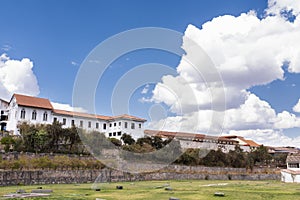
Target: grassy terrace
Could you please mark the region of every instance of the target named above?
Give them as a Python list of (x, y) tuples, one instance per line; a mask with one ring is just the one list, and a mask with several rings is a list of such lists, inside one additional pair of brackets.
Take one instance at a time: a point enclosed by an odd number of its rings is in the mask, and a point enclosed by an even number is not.
[[(70, 200), (94, 200), (97, 198), (109, 200), (123, 200), (127, 199), (134, 200), (167, 200), (171, 197), (176, 197), (182, 200), (187, 200), (234, 199), (253, 199), (257, 200), (262, 199), (287, 200), (300, 199), (300, 185), (296, 184), (282, 183), (278, 181), (218, 181), (203, 180), (199, 181), (159, 181), (137, 182), (109, 183), (101, 183), (97, 185), (102, 191), (95, 191), (91, 189), (92, 184), (83, 184), (77, 185), (73, 184), (63, 185), (43, 185), (43, 189), (52, 189), (53, 193), (50, 197), (38, 198), (33, 199)], [(14, 192), (18, 189), (23, 189), (28, 192), (39, 187), (36, 185), (34, 186), (22, 186), (0, 187), (0, 199), (3, 199), (2, 195), (12, 192)], [(221, 192), (225, 193), (225, 197), (215, 197), (214, 192)], [(122, 190), (117, 190), (116, 186), (121, 185), (125, 188)], [(170, 191), (164, 190), (167, 185), (173, 189)]]

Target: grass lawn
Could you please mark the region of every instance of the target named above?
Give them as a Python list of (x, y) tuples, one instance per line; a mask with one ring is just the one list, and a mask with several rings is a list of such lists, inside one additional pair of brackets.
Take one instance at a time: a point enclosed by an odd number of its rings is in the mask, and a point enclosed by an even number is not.
[[(52, 189), (53, 193), (50, 197), (38, 198), (25, 198), (30, 199), (73, 200), (94, 200), (97, 198), (108, 200), (168, 200), (170, 196), (180, 198), (180, 200), (187, 200), (234, 199), (240, 200), (245, 199), (253, 199), (257, 200), (264, 199), (289, 200), (300, 199), (300, 184), (282, 183), (278, 181), (216, 181), (204, 180), (194, 181), (158, 181), (136, 182), (108, 183), (100, 183), (97, 185), (102, 191), (95, 191), (91, 189), (92, 184), (81, 184), (77, 185), (73, 184), (47, 185), (40, 185), (45, 189)], [(32, 186), (22, 186), (0, 187), (0, 199), (3, 199), (2, 195), (12, 192), (14, 192), (18, 189), (23, 189), (29, 193), (32, 189), (36, 189), (38, 185)], [(221, 192), (225, 193), (225, 197), (215, 197), (214, 192)], [(123, 190), (117, 190), (116, 185), (123, 185)], [(164, 190), (167, 186), (173, 189), (170, 191)]]

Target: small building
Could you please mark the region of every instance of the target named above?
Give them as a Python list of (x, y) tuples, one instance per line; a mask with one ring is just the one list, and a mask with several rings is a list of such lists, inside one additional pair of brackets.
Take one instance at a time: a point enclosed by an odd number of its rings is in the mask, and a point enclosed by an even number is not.
[(300, 154), (291, 154), (289, 155), (288, 155), (286, 160), (287, 168), (288, 169), (282, 169), (281, 172), (281, 181), (291, 183), (300, 183)]

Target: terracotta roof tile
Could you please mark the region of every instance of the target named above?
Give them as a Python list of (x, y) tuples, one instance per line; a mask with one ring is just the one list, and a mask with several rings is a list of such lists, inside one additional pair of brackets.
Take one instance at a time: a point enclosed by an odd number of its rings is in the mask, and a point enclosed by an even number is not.
[(287, 160), (286, 161), (291, 163), (295, 162), (293, 163), (299, 163), (300, 161), (300, 155), (298, 154), (296, 155), (289, 155), (287, 156)]
[(122, 114), (124, 115), (120, 115), (112, 117), (112, 119), (129, 119), (130, 120), (144, 122), (148, 120), (141, 118), (140, 118), (126, 114)]
[(100, 115), (97, 115), (85, 113), (79, 112), (69, 111), (63, 110), (55, 109), (52, 111), (56, 114), (64, 115), (69, 116), (79, 117), (90, 118), (104, 120), (108, 120), (112, 119), (112, 117)]
[(49, 100), (44, 98), (35, 97), (29, 96), (18, 94), (14, 94), (13, 97), (15, 97), (18, 105), (29, 107), (42, 108), (52, 110), (53, 108)]
[(249, 146), (254, 147), (258, 147), (261, 146), (252, 140), (246, 140), (246, 142)]
[(68, 116), (81, 117), (98, 119), (102, 120), (106, 120), (127, 119), (135, 121), (144, 122), (147, 120), (133, 116), (125, 114), (113, 117), (100, 115), (84, 113), (80, 112), (62, 110), (58, 109), (54, 109), (52, 105), (48, 99), (23, 95), (19, 94), (14, 94), (13, 97), (15, 97), (18, 105), (30, 107), (41, 108), (52, 110), (56, 114), (64, 115)]
[(174, 137), (184, 139), (204, 140), (211, 140), (224, 141), (236, 143), (238, 142), (230, 139), (228, 139), (224, 138), (215, 136), (210, 136), (202, 134), (193, 133), (181, 132), (160, 131), (157, 130), (146, 130), (143, 132), (147, 135), (153, 136), (168, 137)]
[(221, 138), (234, 139), (239, 139), (247, 144), (244, 145), (244, 146), (257, 147), (261, 146), (252, 140), (248, 140), (241, 136), (231, 135), (228, 136), (221, 136)]

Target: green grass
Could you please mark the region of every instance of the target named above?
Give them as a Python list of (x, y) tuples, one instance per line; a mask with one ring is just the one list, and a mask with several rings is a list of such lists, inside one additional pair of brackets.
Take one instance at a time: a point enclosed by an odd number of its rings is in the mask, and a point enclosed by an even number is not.
[[(169, 199), (169, 197), (177, 197), (183, 200), (215, 200), (220, 199), (224, 200), (229, 199), (235, 199), (239, 200), (244, 199), (250, 199), (261, 200), (259, 199), (289, 200), (300, 199), (300, 185), (296, 184), (284, 183), (277, 181), (216, 181), (204, 180), (196, 181), (156, 181), (134, 182), (110, 183), (100, 183), (96, 185), (101, 188), (100, 193), (91, 189), (92, 184), (82, 184), (78, 185), (72, 184), (48, 185), (41, 185), (45, 189), (52, 189), (54, 191), (50, 197), (40, 198), (33, 198), (37, 200), (41, 199), (58, 200), (94, 200), (98, 198), (109, 200), (160, 200)], [(0, 187), (0, 196), (12, 192), (14, 192), (18, 189), (23, 189), (29, 193), (32, 189), (36, 189), (38, 185), (32, 186), (22, 186)], [(214, 192), (221, 192), (225, 193), (225, 197), (215, 197)], [(169, 184), (173, 191), (166, 191), (163, 186)], [(122, 190), (117, 190), (116, 186), (121, 185), (125, 188)]]

